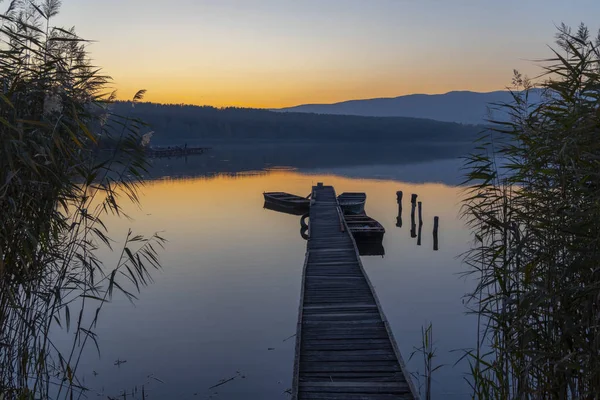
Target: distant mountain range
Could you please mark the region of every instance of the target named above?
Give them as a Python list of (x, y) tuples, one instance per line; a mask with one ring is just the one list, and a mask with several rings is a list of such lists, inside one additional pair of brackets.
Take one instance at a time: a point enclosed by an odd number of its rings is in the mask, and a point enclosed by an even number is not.
[[(331, 104), (308, 104), (274, 110), (274, 111), (341, 115), (369, 116), (380, 117), (405, 117), (422, 118), (448, 122), (456, 122), (466, 124), (484, 124), (490, 117), (490, 104), (511, 102), (512, 97), (509, 91), (498, 91), (483, 93), (467, 91), (455, 91), (444, 94), (427, 95), (423, 94), (417, 94), (388, 98), (381, 98), (347, 101)], [(501, 111), (493, 110), (493, 119), (506, 120), (506, 113)], [(541, 92), (536, 91), (532, 95), (538, 98), (531, 100), (538, 101)]]

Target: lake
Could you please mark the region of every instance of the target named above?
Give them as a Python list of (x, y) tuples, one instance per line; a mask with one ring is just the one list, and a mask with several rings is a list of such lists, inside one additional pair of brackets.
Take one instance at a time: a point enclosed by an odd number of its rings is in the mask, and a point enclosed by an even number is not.
[[(420, 346), (421, 329), (431, 322), (437, 351), (436, 364), (448, 364), (434, 374), (434, 392), (438, 398), (469, 398), (468, 386), (462, 377), (467, 368), (464, 362), (453, 366), (462, 354), (453, 350), (475, 346), (476, 328), (474, 317), (466, 316), (462, 298), (470, 286), (459, 274), (466, 269), (459, 256), (469, 248), (470, 234), (459, 217), (462, 189), (454, 185), (460, 181), (460, 160), (450, 159), (398, 165), (390, 164), (346, 165), (296, 169), (274, 168), (222, 173), (213, 165), (211, 170), (197, 168), (183, 160), (157, 160), (153, 170), (156, 177), (142, 189), (141, 207), (125, 206), (133, 220), (110, 218), (106, 220), (113, 238), (121, 241), (130, 227), (135, 233), (150, 234), (159, 230), (169, 242), (160, 254), (163, 270), (153, 272), (154, 283), (142, 289), (134, 305), (120, 295), (103, 309), (97, 329), (100, 359), (93, 345), (87, 348), (79, 372), (92, 392), (112, 395), (144, 385), (148, 398), (209, 399), (286, 399), (291, 385), (298, 306), (306, 242), (300, 237), (300, 217), (263, 209), (263, 191), (281, 191), (307, 196), (318, 181), (334, 186), (338, 194), (344, 191), (364, 191), (367, 195), (366, 212), (385, 227), (384, 256), (363, 256), (362, 260), (379, 298), (409, 370), (416, 371), (422, 367), (422, 358), (416, 356), (409, 361), (411, 351)], [(423, 204), (423, 233), (421, 247), (410, 234), (410, 196), (413, 192)], [(433, 216), (440, 216), (440, 251), (432, 251)], [(399, 189), (404, 192), (403, 225), (397, 226), (398, 207), (395, 194)], [(101, 257), (110, 267), (118, 255), (102, 251)], [(228, 378), (235, 378), (220, 386), (208, 389)]]

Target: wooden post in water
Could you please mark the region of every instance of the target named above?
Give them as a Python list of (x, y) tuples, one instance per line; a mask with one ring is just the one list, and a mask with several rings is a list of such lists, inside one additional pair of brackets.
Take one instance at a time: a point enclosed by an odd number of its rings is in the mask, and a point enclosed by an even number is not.
[(416, 231), (415, 214), (417, 195), (412, 193), (411, 198), (411, 238), (416, 238), (417, 236)]
[(401, 226), (402, 228), (402, 204), (403, 192), (401, 191), (397, 191), (396, 194), (397, 194), (398, 212), (397, 221), (396, 226), (400, 228)]
[(438, 251), (439, 249), (438, 236), (439, 220), (439, 217), (437, 216), (434, 217), (433, 237), (433, 249), (434, 251)]
[(418, 234), (417, 245), (421, 246), (422, 228), (423, 224), (422, 217), (422, 203), (420, 200), (418, 203), (418, 217), (419, 221), (418, 230)]

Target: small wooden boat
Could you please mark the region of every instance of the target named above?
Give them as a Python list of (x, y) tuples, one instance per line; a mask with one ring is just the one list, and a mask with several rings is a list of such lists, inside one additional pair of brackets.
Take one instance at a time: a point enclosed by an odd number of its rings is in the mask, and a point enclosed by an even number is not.
[(345, 219), (349, 230), (357, 243), (362, 242), (382, 242), (385, 231), (384, 227), (376, 220), (366, 215), (345, 215)]
[[(280, 210), (286, 209), (294, 212), (303, 213), (308, 211), (310, 207), (310, 200), (306, 198), (299, 196), (283, 192), (265, 192), (264, 195), (265, 204), (265, 208), (276, 208)], [(276, 207), (269, 207), (266, 205), (271, 205)]]
[(344, 192), (338, 196), (338, 201), (342, 210), (346, 214), (360, 214), (364, 213), (364, 209), (366, 200), (366, 194), (357, 192)]
[(269, 210), (287, 214), (300, 216), (306, 213), (306, 209), (298, 209), (292, 208), (288, 206), (286, 207), (273, 203), (266, 201), (265, 200), (263, 207), (264, 208)]
[(373, 242), (369, 241), (365, 242), (357, 241), (357, 246), (360, 256), (385, 256), (385, 250), (383, 246), (382, 242)]

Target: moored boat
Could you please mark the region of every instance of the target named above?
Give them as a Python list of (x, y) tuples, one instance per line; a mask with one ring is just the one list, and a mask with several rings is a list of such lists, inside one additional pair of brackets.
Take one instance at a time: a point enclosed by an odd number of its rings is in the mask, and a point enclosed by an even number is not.
[(366, 194), (358, 192), (344, 192), (338, 196), (338, 201), (340, 206), (345, 214), (363, 214), (366, 201)]
[[(264, 195), (265, 204), (265, 208), (272, 208), (284, 209), (300, 213), (303, 213), (309, 210), (310, 206), (310, 200), (307, 198), (283, 192), (266, 192), (262, 195)], [(276, 206), (274, 207), (267, 207), (269, 206)]]
[(353, 236), (356, 242), (382, 242), (385, 231), (384, 227), (376, 220), (366, 215), (345, 215), (345, 219), (349, 230)]
[(382, 241), (378, 242), (366, 241), (367, 242), (357, 241), (357, 248), (360, 256), (385, 256), (385, 250), (383, 246)]

